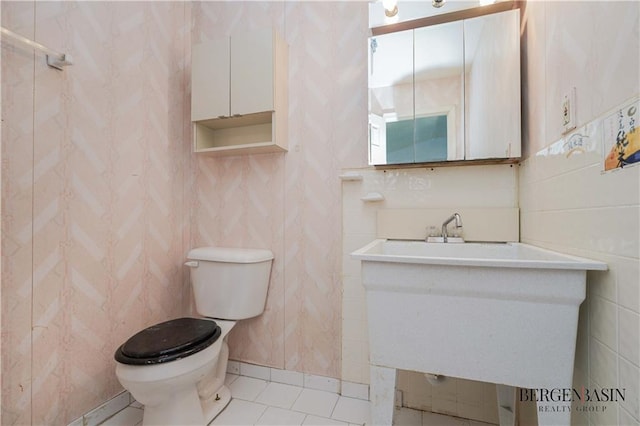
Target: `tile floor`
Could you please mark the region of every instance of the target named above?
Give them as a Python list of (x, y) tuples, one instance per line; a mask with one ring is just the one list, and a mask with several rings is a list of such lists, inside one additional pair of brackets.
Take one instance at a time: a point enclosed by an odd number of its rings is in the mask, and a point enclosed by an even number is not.
[[(316, 425), (320, 426), (341, 425), (351, 426), (370, 424), (369, 401), (341, 396), (335, 393), (272, 382), (250, 377), (227, 374), (226, 382), (232, 393), (232, 400), (222, 413), (210, 425)], [(395, 412), (394, 425), (419, 426), (486, 426), (488, 424), (442, 415), (403, 408)], [(101, 426), (135, 426), (141, 424), (143, 411), (141, 405), (135, 402), (101, 424)]]

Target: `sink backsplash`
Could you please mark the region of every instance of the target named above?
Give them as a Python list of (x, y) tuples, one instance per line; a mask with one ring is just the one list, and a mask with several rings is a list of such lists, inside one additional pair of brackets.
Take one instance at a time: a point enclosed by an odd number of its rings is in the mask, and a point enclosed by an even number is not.
[(460, 214), (462, 221), (462, 235), (465, 241), (502, 242), (519, 242), (519, 208), (458, 208), (425, 209), (379, 209), (377, 213), (377, 238), (413, 240), (421, 240), (425, 238), (429, 227), (434, 225), (439, 235), (443, 221), (456, 212)]

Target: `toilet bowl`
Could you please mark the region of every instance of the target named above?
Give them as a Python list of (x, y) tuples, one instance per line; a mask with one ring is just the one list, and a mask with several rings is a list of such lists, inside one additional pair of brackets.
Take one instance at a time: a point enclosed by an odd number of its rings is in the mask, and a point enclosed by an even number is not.
[(139, 402), (144, 405), (143, 425), (206, 425), (221, 412), (231, 399), (230, 391), (224, 385), (224, 381), (229, 352), (227, 342), (228, 334), (237, 321), (259, 315), (264, 311), (273, 254), (267, 250), (207, 247), (190, 250), (187, 264), (191, 269), (191, 282), (193, 286), (196, 311), (205, 318), (180, 318), (153, 325), (135, 334), (116, 350), (116, 375), (121, 384)]

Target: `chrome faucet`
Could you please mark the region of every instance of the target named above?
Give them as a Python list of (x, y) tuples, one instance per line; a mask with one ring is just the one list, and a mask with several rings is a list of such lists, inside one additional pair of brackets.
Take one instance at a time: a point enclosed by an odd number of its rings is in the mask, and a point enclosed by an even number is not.
[(455, 213), (452, 215), (443, 222), (442, 227), (442, 232), (443, 242), (446, 243), (448, 242), (448, 238), (447, 227), (448, 224), (455, 220), (455, 224), (456, 228), (460, 228), (462, 227), (462, 223), (461, 216), (457, 213)]

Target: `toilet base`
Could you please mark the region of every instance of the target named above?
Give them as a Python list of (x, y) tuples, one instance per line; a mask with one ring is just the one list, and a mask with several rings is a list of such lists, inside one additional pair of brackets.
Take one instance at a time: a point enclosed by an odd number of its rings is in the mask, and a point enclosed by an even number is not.
[(208, 425), (214, 418), (218, 416), (229, 403), (231, 400), (231, 391), (225, 384), (213, 395), (207, 400), (200, 400), (202, 408), (202, 411), (204, 415), (205, 425)]
[(162, 404), (152, 407), (145, 406), (143, 417), (143, 425), (191, 425), (204, 426), (210, 423), (224, 410), (231, 400), (231, 390), (226, 386), (222, 386), (219, 390), (214, 393), (209, 399), (205, 400), (199, 398), (195, 387), (190, 390), (186, 390), (178, 394), (174, 395), (171, 404)]
[(203, 415), (196, 387), (195, 385), (187, 389), (183, 389), (173, 395), (171, 403), (152, 406), (145, 405), (142, 426), (161, 425), (196, 425), (200, 426), (206, 424)]

